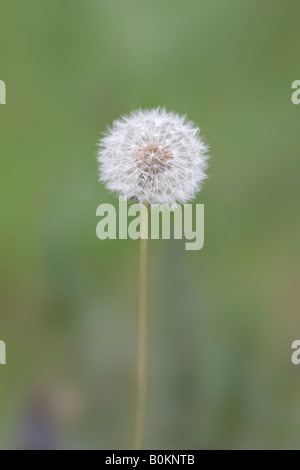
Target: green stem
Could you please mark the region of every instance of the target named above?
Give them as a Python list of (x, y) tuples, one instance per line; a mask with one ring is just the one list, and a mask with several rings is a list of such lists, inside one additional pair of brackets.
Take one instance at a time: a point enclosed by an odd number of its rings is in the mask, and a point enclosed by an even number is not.
[(148, 251), (148, 213), (149, 203), (144, 201), (141, 211), (140, 234), (140, 246), (139, 269), (139, 303), (138, 326), (138, 343), (137, 366), (137, 403), (136, 416), (135, 439), (135, 449), (140, 450), (143, 445), (145, 427), (146, 405), (147, 371), (147, 273)]

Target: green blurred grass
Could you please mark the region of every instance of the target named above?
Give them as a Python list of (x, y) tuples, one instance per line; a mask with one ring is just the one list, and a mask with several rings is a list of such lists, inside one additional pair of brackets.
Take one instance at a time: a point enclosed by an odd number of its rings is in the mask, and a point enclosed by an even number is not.
[(131, 241), (98, 241), (95, 235), (97, 205), (115, 200), (97, 181), (97, 166), (94, 158), (98, 136), (114, 118), (135, 108), (161, 105), (187, 115), (199, 125), (211, 148), (210, 177), (196, 202), (205, 204), (205, 248), (199, 252), (186, 252), (182, 241), (151, 241), (150, 246), (150, 311), (149, 332), (150, 362), (146, 448), (298, 448), (300, 379), (296, 368), (290, 364), (290, 344), (300, 334), (299, 305), (299, 130), (300, 108), (291, 104), (291, 82), (299, 77), (298, 56), (300, 3), (294, 1), (256, 0), (200, 0), (109, 1), (0, 0), (0, 78), (7, 84), (7, 105), (0, 107), (1, 268), (0, 272), (1, 294), (0, 337), (7, 342), (8, 365), (0, 370), (0, 448), (18, 447), (30, 399), (42, 383), (77, 396), (79, 404), (64, 421), (55, 420), (60, 445), (77, 447), (130, 448), (132, 444), (135, 385), (138, 244)]

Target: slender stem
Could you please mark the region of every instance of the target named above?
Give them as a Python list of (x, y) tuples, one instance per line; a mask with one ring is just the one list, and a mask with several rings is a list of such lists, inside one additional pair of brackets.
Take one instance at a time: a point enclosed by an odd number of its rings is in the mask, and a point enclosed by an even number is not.
[(138, 328), (138, 345), (137, 368), (137, 403), (136, 416), (135, 439), (135, 449), (140, 450), (143, 445), (145, 425), (146, 405), (147, 371), (147, 271), (148, 249), (148, 213), (149, 203), (144, 201), (141, 211), (140, 234), (140, 247), (139, 270), (139, 305)]

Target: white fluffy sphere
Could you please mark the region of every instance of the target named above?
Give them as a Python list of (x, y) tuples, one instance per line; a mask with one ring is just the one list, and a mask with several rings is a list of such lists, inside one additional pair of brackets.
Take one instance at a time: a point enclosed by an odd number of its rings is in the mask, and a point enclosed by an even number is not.
[(185, 117), (159, 108), (150, 110), (137, 110), (115, 121), (104, 137), (100, 140), (97, 158), (99, 163), (100, 179), (111, 190), (140, 202), (147, 200), (150, 204), (163, 204), (174, 205), (178, 203), (184, 203), (194, 198), (206, 177), (205, 170), (207, 166), (207, 148), (200, 137), (200, 129)]

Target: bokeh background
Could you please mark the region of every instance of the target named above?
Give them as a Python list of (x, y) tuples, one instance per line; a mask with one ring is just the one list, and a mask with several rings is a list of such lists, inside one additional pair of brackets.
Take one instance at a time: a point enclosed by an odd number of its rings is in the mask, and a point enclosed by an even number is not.
[(145, 447), (152, 449), (233, 449), (300, 448), (300, 368), (291, 364), (291, 341), (300, 338), (299, 291), (299, 169), (299, 136), (300, 108), (291, 103), (291, 82), (299, 78), (299, 30), (300, 2), (293, 0), (125, 0), (0, 0), (0, 79), (7, 83), (7, 105), (0, 107), (1, 304), (0, 337), (7, 345), (7, 366), (0, 366), (0, 448), (130, 449), (133, 445), (137, 329), (138, 241), (101, 241), (96, 238), (96, 208), (101, 202), (118, 202), (97, 180), (96, 141), (111, 120), (138, 107), (162, 106), (187, 115), (199, 125), (211, 149), (209, 180), (195, 202), (205, 204), (205, 247), (200, 251), (184, 251), (184, 241), (150, 241), (149, 278), (149, 380)]

